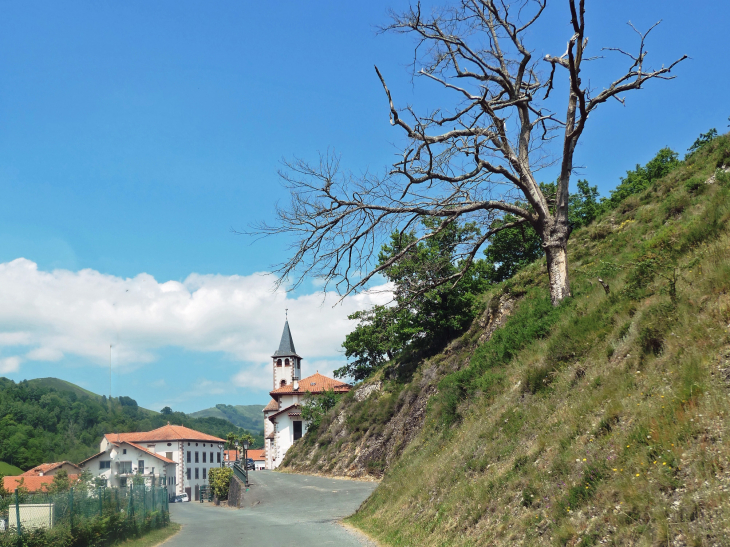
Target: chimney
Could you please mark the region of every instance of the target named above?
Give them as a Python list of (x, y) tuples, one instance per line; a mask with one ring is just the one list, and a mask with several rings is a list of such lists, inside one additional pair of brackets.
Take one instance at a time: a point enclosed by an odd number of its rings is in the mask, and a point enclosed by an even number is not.
[(294, 391), (298, 391), (299, 389), (299, 384), (298, 380), (295, 379), (293, 382), (293, 389)]

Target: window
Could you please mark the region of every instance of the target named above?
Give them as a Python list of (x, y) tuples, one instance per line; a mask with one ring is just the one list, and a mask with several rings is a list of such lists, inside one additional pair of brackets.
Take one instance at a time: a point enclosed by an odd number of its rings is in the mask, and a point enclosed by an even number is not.
[(195, 454), (195, 463), (199, 463), (199, 452), (196, 451)]
[(120, 480), (120, 487), (122, 488), (126, 488), (127, 486), (127, 478), (125, 477), (121, 477)]
[(199, 468), (195, 468), (195, 479), (199, 479)]
[(187, 454), (187, 463), (191, 463), (191, 451), (188, 451)]
[(221, 463), (221, 455), (219, 451), (217, 454), (217, 463)]
[(168, 448), (170, 446), (172, 446), (172, 443), (167, 443)]
[(122, 453), (125, 454), (127, 453), (127, 450), (125, 449), (123, 449)]
[(187, 479), (190, 480), (191, 478), (191, 474), (192, 470), (191, 468), (187, 468), (186, 473)]
[(205, 463), (206, 463), (206, 456), (207, 456), (206, 452), (203, 452), (202, 455), (202, 462)]
[(110, 469), (111, 467), (111, 461), (100, 461), (99, 464), (99, 469)]
[(285, 386), (287, 382), (285, 381), (287, 380), (281, 380), (280, 385), (281, 387)]
[(122, 474), (128, 474), (132, 473), (132, 462), (130, 461), (123, 461), (119, 462), (119, 473)]
[(276, 365), (277, 367), (281, 367), (282, 365), (282, 360), (280, 359), (278, 359)]
[(214, 454), (211, 450), (210, 455), (210, 460), (209, 458), (210, 463), (213, 463), (214, 459)]
[(285, 360), (285, 366), (290, 366), (290, 362), (288, 358), (286, 359)]
[(145, 467), (145, 463), (144, 460), (138, 460), (138, 473), (143, 475)]
[(202, 478), (205, 480), (207, 477), (206, 472), (206, 468), (203, 468), (202, 471)]
[(170, 460), (174, 459), (173, 458), (173, 453), (171, 452), (166, 452), (165, 455), (166, 458)]

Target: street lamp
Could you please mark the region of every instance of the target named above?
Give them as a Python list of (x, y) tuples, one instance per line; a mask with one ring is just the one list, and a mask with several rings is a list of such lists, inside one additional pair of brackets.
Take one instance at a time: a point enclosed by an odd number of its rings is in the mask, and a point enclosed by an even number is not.
[(249, 446), (249, 442), (248, 438), (244, 438), (243, 442), (244, 458), (243, 457), (244, 465), (244, 469), (248, 470), (247, 463), (247, 451)]

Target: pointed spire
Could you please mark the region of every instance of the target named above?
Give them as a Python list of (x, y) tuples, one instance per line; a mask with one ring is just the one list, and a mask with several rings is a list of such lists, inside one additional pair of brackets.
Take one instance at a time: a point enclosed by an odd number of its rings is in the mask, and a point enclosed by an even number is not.
[(288, 319), (285, 323), (279, 347), (273, 356), (273, 357), (286, 356), (297, 356), (289, 326)]

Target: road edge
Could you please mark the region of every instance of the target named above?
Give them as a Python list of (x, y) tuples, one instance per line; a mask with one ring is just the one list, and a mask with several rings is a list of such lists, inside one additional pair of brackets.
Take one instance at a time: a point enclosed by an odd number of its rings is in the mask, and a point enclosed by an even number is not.
[(349, 534), (356, 536), (359, 540), (367, 542), (365, 544), (369, 547), (383, 547), (381, 543), (371, 536), (362, 530), (348, 523), (343, 520), (338, 520), (337, 524), (344, 528)]

